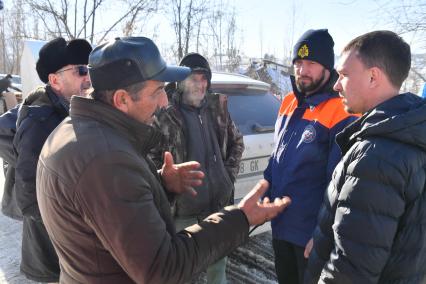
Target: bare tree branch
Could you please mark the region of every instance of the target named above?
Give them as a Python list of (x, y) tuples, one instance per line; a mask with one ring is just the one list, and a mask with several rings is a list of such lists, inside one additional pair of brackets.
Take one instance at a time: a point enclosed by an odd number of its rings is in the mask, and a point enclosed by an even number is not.
[[(36, 12), (42, 20), (44, 29), (51, 33), (62, 34), (68, 38), (74, 38), (83, 36), (85, 38), (89, 37), (90, 42), (95, 42), (97, 36), (102, 40), (114, 29), (120, 24), (128, 25), (128, 32), (131, 34), (142, 14), (147, 15), (155, 10), (159, 0), (140, 0), (136, 1), (124, 0), (119, 1), (127, 5), (120, 5), (124, 12), (120, 16), (120, 17), (109, 26), (104, 25), (111, 22), (97, 23), (97, 20), (103, 11), (99, 9), (108, 0), (93, 0), (90, 5), (88, 0), (80, 1), (60, 0), (22, 0), (26, 2), (31, 10)], [(82, 21), (78, 21), (78, 10), (82, 10)], [(119, 0), (110, 0), (109, 3), (116, 3)], [(71, 4), (75, 4), (74, 9), (71, 10)]]
[(77, 26), (77, 13), (78, 15), (77, 10), (78, 0), (75, 0), (74, 15), (74, 36), (76, 36)]
[(423, 73), (422, 75), (419, 71), (418, 72), (416, 67), (412, 67), (411, 70), (413, 73), (414, 73), (424, 81), (422, 82), (426, 82), (426, 77)]
[(93, 0), (92, 18), (92, 24), (91, 31), (90, 42), (93, 43), (95, 28), (95, 23), (96, 9), (97, 5), (98, 5), (96, 0)]
[(129, 15), (137, 9), (144, 0), (140, 0), (134, 5), (115, 22), (106, 30), (104, 34), (99, 41), (100, 42), (102, 42), (108, 34), (111, 31), (121, 22)]
[(184, 54), (188, 53), (194, 40), (196, 43), (196, 48), (198, 51), (199, 42), (199, 38), (201, 31), (201, 26), (207, 12), (207, 2), (199, 0), (189, 0), (185, 1), (179, 0), (172, 0), (171, 4), (165, 9), (166, 16), (173, 15), (170, 20), (175, 32), (176, 38), (176, 52), (178, 61), (182, 58)]
[[(84, 13), (83, 20), (84, 24), (82, 29), (84, 30), (84, 38), (88, 37), (87, 36), (87, 24), (88, 20), (87, 15), (87, 2), (89, 1), (85, 0), (84, 5), (84, 11), (83, 9)], [(81, 33), (81, 31), (80, 31), (77, 36), (79, 36)]]

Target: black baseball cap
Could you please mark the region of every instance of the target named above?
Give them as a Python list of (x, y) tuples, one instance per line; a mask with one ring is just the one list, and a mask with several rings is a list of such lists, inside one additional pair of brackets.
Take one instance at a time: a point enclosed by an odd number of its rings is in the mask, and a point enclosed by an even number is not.
[(167, 65), (154, 42), (150, 39), (145, 37), (122, 37), (100, 45), (93, 50), (89, 57), (89, 72), (92, 84), (95, 90), (112, 90), (122, 88), (140, 82), (150, 80), (154, 80), (163, 82), (182, 81), (190, 74), (191, 70), (187, 67), (171, 66)]

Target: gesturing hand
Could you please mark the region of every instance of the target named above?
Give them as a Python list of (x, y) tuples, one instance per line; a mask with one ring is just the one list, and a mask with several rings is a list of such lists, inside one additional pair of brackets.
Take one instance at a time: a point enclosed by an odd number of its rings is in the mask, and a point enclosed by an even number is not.
[(198, 193), (192, 187), (201, 185), (204, 177), (204, 172), (197, 170), (200, 168), (200, 164), (195, 161), (187, 162), (179, 164), (174, 164), (173, 157), (170, 152), (164, 152), (164, 163), (160, 173), (162, 177), (164, 185), (169, 192), (178, 193), (182, 193), (187, 192), (194, 196)]
[(246, 215), (250, 225), (257, 225), (261, 224), (270, 220), (285, 209), (291, 202), (290, 197), (276, 198), (273, 203), (268, 200), (270, 199), (266, 197), (262, 200), (260, 200), (268, 188), (269, 186), (269, 182), (263, 179), (258, 182), (248, 194), (241, 200), (238, 206)]

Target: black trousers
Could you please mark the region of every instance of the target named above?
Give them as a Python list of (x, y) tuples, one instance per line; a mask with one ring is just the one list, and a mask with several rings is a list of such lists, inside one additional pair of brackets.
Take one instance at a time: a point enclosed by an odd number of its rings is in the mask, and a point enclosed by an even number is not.
[(289, 242), (282, 240), (273, 239), (273, 247), (275, 255), (275, 268), (279, 284), (303, 284), (303, 277), (307, 263), (307, 259), (304, 258), (304, 247), (298, 246)]
[(20, 270), (28, 279), (38, 282), (48, 283), (53, 282), (59, 282), (60, 269), (58, 257), (50, 240), (44, 224), (40, 221), (33, 220), (29, 217), (24, 216), (23, 221), (22, 252)]

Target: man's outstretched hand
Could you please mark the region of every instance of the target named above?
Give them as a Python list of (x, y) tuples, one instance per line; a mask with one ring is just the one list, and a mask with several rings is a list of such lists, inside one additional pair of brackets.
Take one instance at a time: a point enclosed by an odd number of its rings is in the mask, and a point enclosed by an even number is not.
[(163, 182), (166, 188), (169, 192), (178, 193), (178, 194), (182, 193), (187, 192), (194, 196), (198, 193), (192, 187), (201, 185), (204, 177), (204, 173), (199, 170), (200, 166), (198, 162), (194, 161), (178, 164), (174, 164), (173, 157), (170, 152), (164, 152), (164, 163), (160, 173), (162, 177)]
[(261, 200), (262, 197), (268, 188), (269, 186), (269, 182), (263, 179), (258, 182), (248, 194), (241, 200), (238, 206), (246, 215), (249, 222), (250, 226), (262, 224), (272, 219), (286, 208), (291, 203), (291, 199), (289, 197), (277, 198), (272, 202), (266, 197)]

